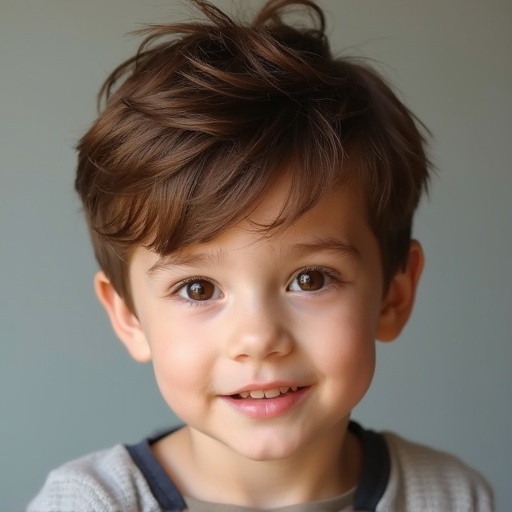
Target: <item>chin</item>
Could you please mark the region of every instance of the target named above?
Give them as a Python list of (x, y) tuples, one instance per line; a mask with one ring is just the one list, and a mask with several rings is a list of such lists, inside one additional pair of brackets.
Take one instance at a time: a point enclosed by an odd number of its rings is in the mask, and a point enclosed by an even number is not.
[(300, 449), (300, 443), (296, 442), (289, 438), (285, 439), (282, 436), (274, 435), (263, 439), (251, 438), (242, 440), (241, 442), (235, 442), (231, 441), (227, 443), (230, 448), (241, 456), (249, 460), (256, 461), (274, 461), (287, 459), (297, 453)]

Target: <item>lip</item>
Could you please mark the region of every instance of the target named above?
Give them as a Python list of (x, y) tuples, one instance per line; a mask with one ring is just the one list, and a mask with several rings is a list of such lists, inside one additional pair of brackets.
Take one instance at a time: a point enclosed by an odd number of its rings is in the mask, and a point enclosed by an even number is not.
[(277, 381), (262, 383), (254, 383), (246, 385), (236, 390), (222, 395), (223, 396), (230, 396), (238, 394), (255, 390), (264, 390), (262, 391), (283, 387), (288, 387), (290, 388), (295, 387), (300, 388), (305, 387), (309, 387), (307, 384), (287, 381), (281, 380), (282, 381)]
[(253, 419), (268, 419), (278, 417), (287, 414), (300, 404), (309, 393), (311, 386), (298, 386), (294, 384), (293, 387), (298, 387), (297, 391), (285, 394), (272, 398), (234, 398), (237, 394), (253, 390), (266, 390), (284, 386), (292, 387), (292, 385), (284, 383), (271, 383), (273, 384), (245, 386), (232, 395), (221, 395), (218, 397), (235, 410), (243, 415)]

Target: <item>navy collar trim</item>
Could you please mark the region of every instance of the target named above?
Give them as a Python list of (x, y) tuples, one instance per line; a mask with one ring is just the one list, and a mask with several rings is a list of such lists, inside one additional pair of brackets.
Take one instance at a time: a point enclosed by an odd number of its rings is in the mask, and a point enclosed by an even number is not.
[[(354, 505), (354, 510), (374, 512), (385, 491), (390, 476), (390, 458), (388, 448), (383, 435), (373, 431), (364, 429), (352, 420), (349, 425), (349, 430), (360, 439), (363, 451), (362, 474), (356, 490)], [(126, 446), (131, 458), (142, 473), (161, 508), (166, 511), (178, 511), (186, 509), (186, 504), (181, 494), (154, 455), (150, 445), (181, 427), (177, 427), (165, 431), (144, 440), (138, 444)]]
[(349, 430), (358, 437), (362, 446), (363, 456), (361, 476), (355, 492), (354, 511), (362, 510), (372, 512), (377, 511), (377, 506), (383, 495), (387, 486), (389, 479), (391, 465), (389, 451), (385, 440), (382, 434), (369, 430), (363, 429), (358, 423), (351, 421), (349, 425)]
[(185, 501), (175, 485), (153, 453), (151, 449), (151, 444), (182, 427), (177, 427), (148, 438), (135, 445), (126, 445), (126, 448), (134, 462), (142, 473), (148, 484), (156, 500), (164, 511), (184, 511), (187, 507)]

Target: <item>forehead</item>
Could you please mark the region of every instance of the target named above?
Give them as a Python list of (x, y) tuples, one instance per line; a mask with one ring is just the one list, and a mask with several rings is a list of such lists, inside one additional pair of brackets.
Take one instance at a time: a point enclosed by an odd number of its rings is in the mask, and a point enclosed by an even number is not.
[[(321, 218), (325, 222), (331, 215), (341, 221), (346, 220), (347, 224), (352, 216), (354, 221), (366, 219), (366, 201), (362, 185), (352, 184), (354, 185), (338, 185), (325, 192), (312, 207), (307, 210), (294, 222), (289, 225), (291, 230), (305, 229), (309, 224), (318, 222)], [(273, 223), (283, 214), (286, 215), (286, 207), (290, 197), (294, 195), (300, 195), (301, 191), (295, 191), (295, 184), (284, 178), (273, 186), (269, 193), (264, 196), (246, 220), (250, 223), (263, 225)]]
[(270, 192), (256, 207), (249, 216), (226, 230), (209, 242), (189, 245), (166, 255), (160, 255), (144, 249), (138, 249), (134, 255), (135, 259), (143, 254), (145, 273), (156, 274), (160, 269), (170, 265), (199, 266), (212, 266), (223, 264), (231, 258), (243, 258), (246, 251), (263, 249), (271, 257), (297, 257), (318, 251), (342, 253), (344, 257), (357, 260), (364, 258), (370, 253), (378, 252), (377, 242), (368, 224), (363, 194), (357, 187), (338, 187), (324, 194), (314, 206), (293, 222), (269, 231), (263, 229), (280, 218), (290, 192), (287, 184), (283, 183), (274, 187)]

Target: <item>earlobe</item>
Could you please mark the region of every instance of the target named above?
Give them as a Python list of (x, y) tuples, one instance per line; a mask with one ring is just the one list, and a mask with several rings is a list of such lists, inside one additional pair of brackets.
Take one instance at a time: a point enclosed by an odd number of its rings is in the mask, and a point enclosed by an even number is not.
[(378, 323), (376, 337), (381, 341), (392, 341), (398, 336), (406, 324), (411, 313), (415, 298), (417, 288), (424, 264), (424, 259), (422, 247), (416, 240), (412, 240), (410, 244), (407, 264), (405, 269), (395, 274), (391, 281), (386, 295), (382, 303), (382, 307)]
[(94, 286), (97, 297), (105, 309), (109, 317), (114, 331), (122, 342), (126, 347), (133, 359), (139, 362), (147, 362), (151, 360), (151, 352), (146, 337), (136, 316), (117, 293), (107, 277), (101, 270), (95, 275), (94, 282)]

